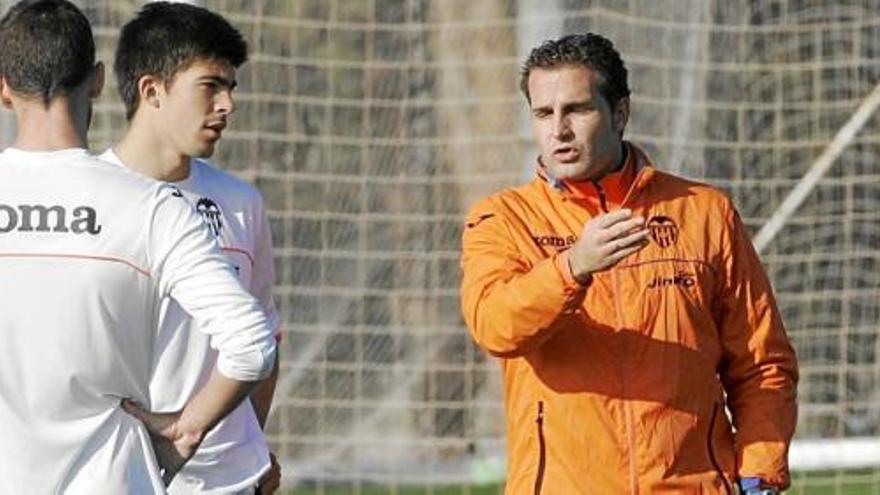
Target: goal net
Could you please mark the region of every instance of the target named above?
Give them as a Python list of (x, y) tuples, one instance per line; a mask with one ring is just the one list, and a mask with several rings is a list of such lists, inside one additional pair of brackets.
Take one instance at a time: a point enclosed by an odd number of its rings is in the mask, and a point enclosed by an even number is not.
[[(840, 134), (880, 81), (880, 0), (833, 2), (814, 0), (344, 0), (251, 1), (209, 0), (200, 3), (222, 14), (243, 31), (250, 44), (250, 60), (239, 73), (238, 110), (216, 154), (216, 162), (258, 185), (268, 202), (277, 266), (276, 300), (284, 321), (281, 373), (268, 431), (275, 452), (285, 464), (286, 483), (324, 494), (332, 488), (358, 493), (375, 484), (393, 493), (412, 484), (431, 494), (443, 484), (471, 494), (475, 485), (503, 481), (504, 431), (497, 363), (474, 347), (460, 318), (458, 255), (463, 212), (478, 198), (530, 177), (535, 156), (523, 100), (517, 89), (519, 65), (537, 42), (566, 33), (591, 30), (613, 38), (628, 64), (633, 95), (628, 138), (646, 147), (662, 168), (715, 184), (731, 195), (753, 235), (763, 227), (834, 142), (828, 165), (802, 188), (802, 198), (762, 241), (762, 256), (801, 363), (800, 416), (792, 462), (796, 470), (794, 493), (811, 493), (817, 487), (880, 486), (880, 359), (880, 199), (880, 118), (871, 112), (854, 133)], [(141, 3), (132, 1), (78, 0), (95, 24), (102, 60), (110, 63), (117, 30)], [(125, 125), (122, 107), (111, 83), (97, 107), (91, 140), (97, 150), (118, 139)], [(8, 111), (0, 116), (0, 143), (9, 144), (12, 134)], [(13, 2), (0, 0), (2, 11)]]

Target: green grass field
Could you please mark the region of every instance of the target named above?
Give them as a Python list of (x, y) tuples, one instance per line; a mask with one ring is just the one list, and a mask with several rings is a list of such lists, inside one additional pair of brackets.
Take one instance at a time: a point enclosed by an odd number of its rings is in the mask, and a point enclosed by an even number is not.
[[(459, 486), (446, 488), (436, 487), (429, 489), (424, 487), (418, 488), (399, 488), (395, 490), (387, 488), (361, 488), (359, 491), (353, 488), (338, 489), (326, 488), (322, 490), (318, 489), (300, 489), (284, 491), (281, 495), (498, 495), (502, 494), (499, 487), (470, 487), (466, 489)], [(842, 483), (843, 484), (830, 486), (826, 485), (796, 486), (784, 493), (788, 494), (823, 495), (880, 495), (880, 484)]]
[[(861, 471), (800, 473), (793, 474), (793, 486), (785, 493), (791, 495), (880, 495), (880, 470), (865, 470)], [(365, 485), (358, 487), (350, 486), (301, 488), (283, 491), (281, 495), (499, 495), (503, 494), (501, 486), (468, 486), (430, 487), (424, 486), (391, 488), (385, 487), (372, 487)]]
[(502, 494), (501, 487), (496, 486), (472, 487), (453, 486), (449, 487), (403, 487), (392, 489), (385, 487), (363, 487), (359, 490), (351, 487), (341, 488), (329, 488), (319, 489), (315, 488), (307, 489), (300, 489), (284, 491), (282, 495), (498, 495)]
[(876, 469), (827, 472), (793, 473), (793, 487), (785, 493), (795, 495), (880, 495), (880, 470)]
[[(386, 488), (374, 488), (364, 487), (359, 490), (355, 488), (347, 488), (299, 489), (283, 491), (281, 495), (499, 495), (503, 493), (499, 487), (438, 487), (429, 488), (423, 487), (390, 489)], [(793, 486), (786, 494), (823, 495), (880, 495), (880, 480), (869, 483), (832, 482), (832, 484), (798, 485)]]

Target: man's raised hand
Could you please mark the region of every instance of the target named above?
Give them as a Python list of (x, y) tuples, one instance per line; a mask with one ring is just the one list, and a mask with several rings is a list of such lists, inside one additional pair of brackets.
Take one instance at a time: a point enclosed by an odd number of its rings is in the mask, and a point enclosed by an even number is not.
[(577, 241), (568, 252), (570, 268), (575, 279), (581, 282), (587, 282), (593, 273), (606, 269), (614, 265), (624, 258), (638, 251), (647, 245), (649, 232), (642, 217), (634, 217), (630, 209), (620, 209), (595, 217), (585, 225)]

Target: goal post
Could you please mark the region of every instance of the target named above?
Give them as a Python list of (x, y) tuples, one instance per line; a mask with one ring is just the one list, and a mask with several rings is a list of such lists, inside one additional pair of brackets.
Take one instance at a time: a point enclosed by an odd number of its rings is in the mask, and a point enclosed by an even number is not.
[(812, 164), (807, 172), (765, 224), (761, 228), (755, 236), (753, 240), (756, 249), (760, 254), (783, 227), (786, 221), (805, 200), (808, 195), (813, 191), (820, 179), (824, 176), (870, 118), (874, 116), (880, 103), (880, 82), (861, 103), (847, 122), (838, 132), (822, 153)]

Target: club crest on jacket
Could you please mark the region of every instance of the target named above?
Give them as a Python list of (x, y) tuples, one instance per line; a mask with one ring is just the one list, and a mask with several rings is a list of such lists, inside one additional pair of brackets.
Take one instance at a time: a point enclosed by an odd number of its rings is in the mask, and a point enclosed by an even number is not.
[(664, 216), (652, 216), (649, 220), (647, 225), (652, 239), (659, 247), (666, 248), (676, 244), (679, 234), (679, 229), (677, 225), (671, 218)]

